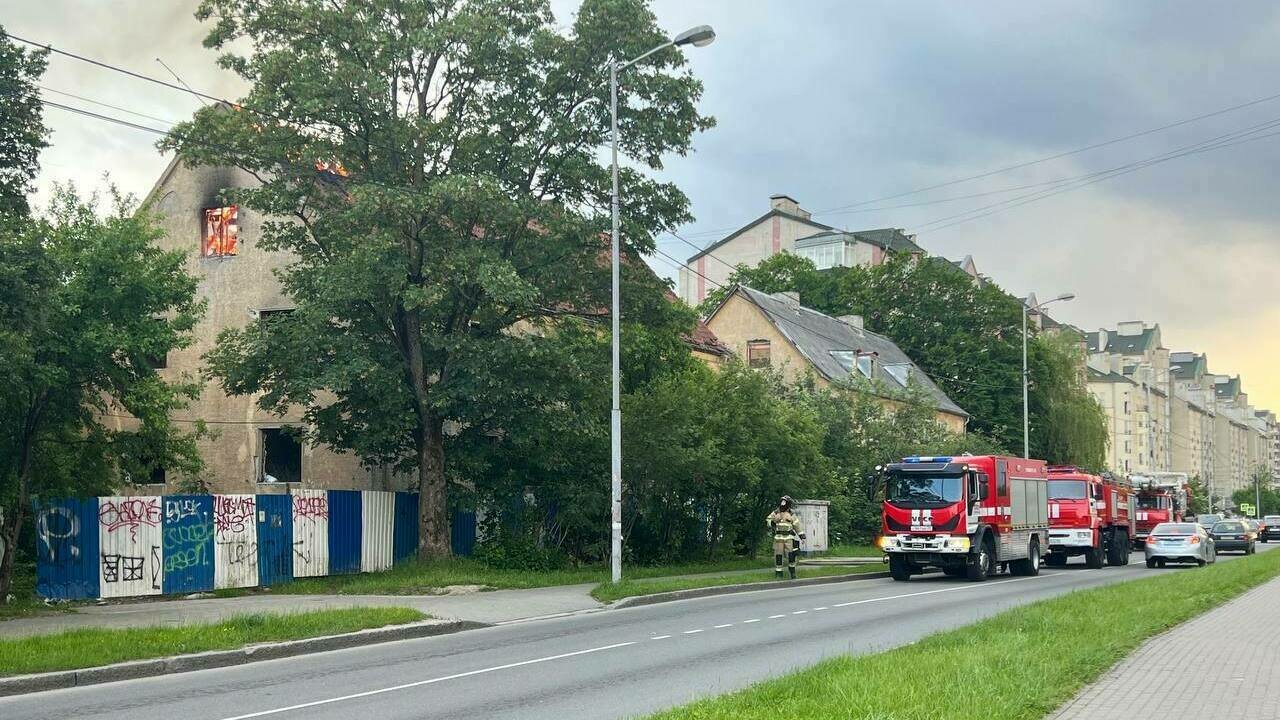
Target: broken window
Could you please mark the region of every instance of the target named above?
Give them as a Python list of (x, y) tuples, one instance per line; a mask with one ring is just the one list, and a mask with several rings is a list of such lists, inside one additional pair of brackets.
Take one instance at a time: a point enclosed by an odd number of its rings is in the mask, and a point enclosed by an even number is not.
[(272, 309), (261, 309), (257, 311), (259, 320), (268, 321), (284, 317), (294, 312), (294, 308), (276, 308)]
[(754, 368), (768, 367), (771, 363), (771, 345), (769, 340), (752, 340), (747, 343), (747, 358), (748, 366)]
[(259, 431), (262, 454), (259, 482), (268, 483), (301, 482), (302, 448), (297, 437), (284, 428), (264, 428)]
[(210, 208), (204, 209), (204, 228), (202, 240), (202, 256), (207, 257), (228, 257), (238, 255), (238, 207), (234, 205)]

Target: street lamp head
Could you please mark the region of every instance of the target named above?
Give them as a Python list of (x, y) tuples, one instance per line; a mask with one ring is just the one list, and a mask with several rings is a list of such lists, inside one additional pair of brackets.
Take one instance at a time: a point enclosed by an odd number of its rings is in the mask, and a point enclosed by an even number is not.
[(696, 47), (704, 47), (712, 43), (716, 39), (715, 31), (708, 25), (701, 25), (692, 28), (681, 33), (673, 39), (672, 44), (676, 46), (689, 45)]
[(1069, 301), (1075, 298), (1075, 293), (1064, 293), (1052, 299), (1052, 301)]

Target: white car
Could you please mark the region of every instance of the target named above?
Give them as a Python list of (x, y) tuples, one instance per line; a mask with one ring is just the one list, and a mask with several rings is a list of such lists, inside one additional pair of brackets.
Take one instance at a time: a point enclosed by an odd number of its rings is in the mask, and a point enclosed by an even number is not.
[(1171, 562), (1193, 562), (1200, 566), (1216, 562), (1216, 550), (1214, 538), (1201, 525), (1194, 523), (1160, 523), (1153, 528), (1144, 545), (1146, 564), (1148, 568), (1162, 567)]

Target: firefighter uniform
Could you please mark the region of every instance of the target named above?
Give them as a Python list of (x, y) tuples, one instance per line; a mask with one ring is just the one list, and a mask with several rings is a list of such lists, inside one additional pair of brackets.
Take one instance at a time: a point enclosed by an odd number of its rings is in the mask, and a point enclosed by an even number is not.
[(773, 534), (773, 550), (775, 558), (775, 574), (781, 578), (783, 572), (783, 561), (785, 555), (790, 577), (795, 579), (799, 541), (804, 535), (799, 518), (791, 512), (790, 502), (785, 502), (776, 510), (769, 515), (766, 522)]

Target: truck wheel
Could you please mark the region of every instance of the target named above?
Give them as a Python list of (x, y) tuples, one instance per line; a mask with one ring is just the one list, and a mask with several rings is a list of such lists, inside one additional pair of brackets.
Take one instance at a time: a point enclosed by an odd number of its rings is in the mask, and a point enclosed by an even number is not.
[(1038, 539), (1032, 539), (1028, 549), (1028, 557), (1024, 559), (1015, 560), (1010, 563), (1011, 574), (1023, 576), (1035, 576), (1039, 574), (1041, 557)]
[(1108, 547), (1108, 564), (1112, 566), (1122, 566), (1128, 564), (1130, 549), (1128, 539), (1124, 533), (1114, 531), (1111, 535), (1111, 541)]
[(1055, 567), (1061, 567), (1067, 565), (1068, 558), (1066, 555), (1059, 553), (1051, 553), (1044, 556), (1043, 560), (1047, 565)]
[(895, 581), (907, 581), (911, 576), (911, 570), (906, 558), (899, 555), (893, 555), (891, 554), (889, 558), (889, 570), (891, 578)]
[(1085, 554), (1086, 566), (1091, 569), (1098, 569), (1103, 567), (1104, 563), (1104, 556), (1103, 549), (1099, 547), (1090, 547)]
[(986, 579), (991, 573), (995, 562), (993, 545), (988, 537), (982, 543), (978, 551), (969, 561), (966, 566), (966, 578), (971, 581), (981, 581)]

